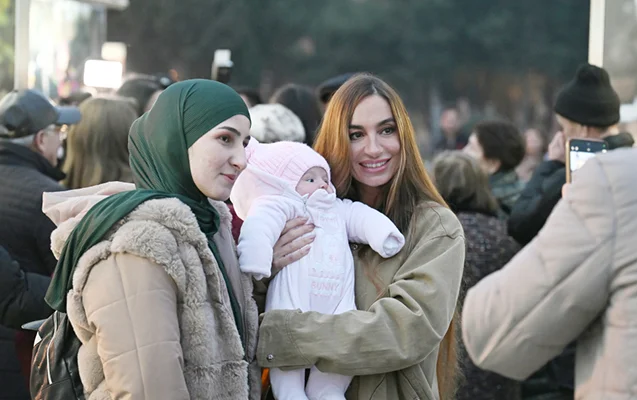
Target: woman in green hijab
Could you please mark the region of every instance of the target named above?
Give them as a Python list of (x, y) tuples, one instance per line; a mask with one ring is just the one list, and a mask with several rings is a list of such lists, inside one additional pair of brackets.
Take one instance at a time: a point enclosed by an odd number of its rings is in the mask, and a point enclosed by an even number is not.
[(52, 237), (52, 246), (60, 260), (45, 300), (56, 310), (66, 312), (82, 345), (78, 355), (80, 375), (88, 399), (259, 399), (260, 371), (254, 361), (258, 320), (250, 278), (240, 274), (230, 228), (231, 216), (223, 201), (227, 200), (236, 177), (245, 167), (245, 146), (249, 140), (249, 113), (240, 96), (226, 85), (209, 80), (191, 80), (173, 84), (161, 94), (153, 108), (132, 125), (129, 141), (130, 162), (136, 188), (105, 197), (100, 195), (112, 190), (110, 184), (65, 193), (57, 203), (45, 197), (45, 211), (59, 225)]

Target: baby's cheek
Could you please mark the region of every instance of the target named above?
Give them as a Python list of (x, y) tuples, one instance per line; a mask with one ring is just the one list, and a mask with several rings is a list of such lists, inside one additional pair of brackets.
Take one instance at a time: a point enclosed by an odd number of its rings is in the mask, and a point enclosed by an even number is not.
[(306, 192), (305, 187), (303, 183), (299, 183), (296, 187), (295, 189), (298, 194), (302, 196), (306, 194)]

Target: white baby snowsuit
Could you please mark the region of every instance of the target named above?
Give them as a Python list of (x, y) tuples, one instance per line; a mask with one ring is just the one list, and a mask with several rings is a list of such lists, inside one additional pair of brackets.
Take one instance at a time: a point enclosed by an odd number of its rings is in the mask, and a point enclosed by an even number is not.
[[(404, 237), (385, 215), (359, 202), (337, 199), (335, 194), (320, 189), (308, 196), (301, 196), (289, 182), (248, 164), (235, 183), (231, 197), (237, 215), (244, 220), (238, 246), (240, 269), (260, 279), (270, 275), (274, 245), (278, 239), (287, 221), (297, 217), (306, 217), (315, 227), (315, 239), (307, 256), (280, 271), (271, 282), (267, 293), (266, 310), (277, 309), (299, 309), (304, 312), (313, 311), (328, 314), (337, 314), (355, 309), (354, 285), (355, 273), (349, 242), (368, 244), (385, 259), (394, 255), (404, 246)], [(313, 367), (306, 388), (303, 370), (287, 371), (271, 370), (271, 382), (277, 399), (344, 399), (344, 393), (351, 381), (351, 377), (323, 373)]]

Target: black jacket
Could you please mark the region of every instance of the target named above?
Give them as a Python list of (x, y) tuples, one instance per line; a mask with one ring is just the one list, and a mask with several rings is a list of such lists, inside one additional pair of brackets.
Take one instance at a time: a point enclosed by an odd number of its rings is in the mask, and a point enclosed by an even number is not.
[[(550, 160), (541, 163), (536, 170), (512, 209), (508, 223), (508, 234), (523, 246), (527, 244), (539, 233), (555, 206), (561, 198), (562, 187), (566, 182), (566, 172), (564, 163)], [(631, 135), (627, 133), (622, 133), (605, 138), (607, 145), (610, 150), (622, 147), (632, 147), (634, 141)]]
[(42, 192), (60, 191), (64, 188), (57, 182), (64, 178), (64, 174), (53, 166), (42, 156), (26, 147), (3, 141), (0, 145), (0, 208), (0, 242), (25, 271), (49, 276), (53, 273), (57, 262), (50, 249), (50, 236), (55, 227), (53, 223), (42, 211)]
[(541, 163), (535, 171), (531, 179), (526, 185), (512, 209), (508, 222), (508, 234), (523, 246), (529, 243), (541, 229), (561, 197), (562, 186), (566, 183), (566, 175), (564, 163), (549, 160)]
[(44, 296), (49, 285), (51, 278), (46, 276), (33, 273), (24, 272), (4, 248), (0, 245), (0, 399), (29, 399), (27, 388), (25, 384), (26, 380), (18, 366), (18, 356), (15, 342), (16, 330), (23, 324), (30, 321), (46, 318), (51, 314), (51, 310), (44, 300)]
[(50, 236), (55, 226), (41, 211), (43, 192), (63, 190), (62, 186), (56, 182), (65, 176), (56, 169), (42, 156), (26, 147), (1, 140), (0, 148), (0, 245), (6, 249), (16, 264), (7, 260), (8, 255), (4, 253), (0, 273), (0, 344), (0, 400), (16, 400), (29, 399), (27, 380), (21, 373), (20, 358), (26, 356), (16, 351), (16, 338), (21, 333), (7, 326), (17, 327), (26, 322), (47, 317), (50, 312), (44, 303), (43, 297), (57, 262), (50, 249)]
[(4, 247), (0, 246), (0, 325), (14, 329), (19, 329), (25, 323), (46, 318), (51, 315), (52, 311), (44, 299), (47, 290), (51, 280), (49, 276), (26, 272), (20, 268), (19, 264), (13, 260)]

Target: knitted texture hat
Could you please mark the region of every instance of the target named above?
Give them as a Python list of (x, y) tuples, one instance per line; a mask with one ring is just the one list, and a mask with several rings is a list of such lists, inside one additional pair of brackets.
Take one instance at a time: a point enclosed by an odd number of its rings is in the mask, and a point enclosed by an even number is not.
[(303, 142), (305, 139), (305, 131), (302, 122), (298, 116), (289, 109), (280, 104), (261, 104), (253, 107), (249, 110), (252, 123), (250, 132), (251, 136), (255, 138), (262, 143), (272, 143), (280, 141), (286, 141)]
[(310, 147), (302, 143), (284, 141), (267, 144), (259, 143), (252, 139), (246, 150), (247, 161), (248, 165), (255, 167), (262, 171), (274, 176), (278, 177), (286, 181), (295, 187), (307, 171), (314, 167), (319, 167), (325, 170), (328, 176), (328, 180), (331, 179), (329, 166), (326, 160)]
[(610, 83), (610, 77), (604, 69), (588, 64), (583, 64), (578, 69), (574, 78), (562, 88), (557, 97), (554, 109), (557, 114), (582, 125), (605, 128), (617, 124), (620, 119), (620, 100)]

